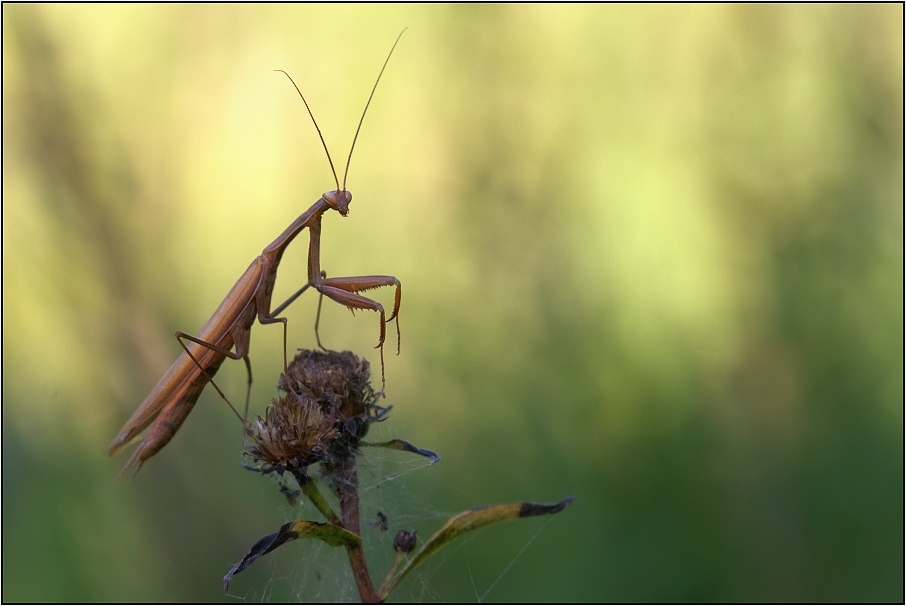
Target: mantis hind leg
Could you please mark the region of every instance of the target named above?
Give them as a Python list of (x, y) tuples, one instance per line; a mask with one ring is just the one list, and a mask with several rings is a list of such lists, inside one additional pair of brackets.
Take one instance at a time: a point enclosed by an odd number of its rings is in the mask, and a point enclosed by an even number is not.
[[(249, 331), (234, 330), (233, 336), (237, 351), (235, 353), (226, 348), (204, 341), (186, 333), (177, 331), (175, 336), (183, 349), (205, 376), (233, 412), (242, 422), (244, 427), (247, 422), (247, 414), (249, 403), (252, 380), (251, 364), (247, 352), (248, 347)], [(214, 352), (233, 359), (243, 359), (246, 364), (248, 380), (244, 416), (239, 413), (213, 379), (213, 374), (208, 372), (208, 368), (201, 364), (182, 339), (187, 340), (202, 346)]]
[[(287, 318), (277, 318), (266, 316), (259, 317), (259, 322), (263, 325), (278, 323), (283, 323), (283, 343), (284, 373), (287, 373)], [(249, 374), (251, 372), (249, 368)]]
[(244, 355), (243, 359), (246, 365), (247, 373), (247, 387), (246, 394), (243, 417), (243, 419), (247, 424), (251, 389), (253, 381), (251, 365), (249, 355)]

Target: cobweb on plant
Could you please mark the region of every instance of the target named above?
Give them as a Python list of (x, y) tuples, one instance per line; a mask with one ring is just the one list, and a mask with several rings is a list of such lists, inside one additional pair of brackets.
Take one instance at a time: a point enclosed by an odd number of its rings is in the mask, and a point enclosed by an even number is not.
[[(478, 507), (452, 515), (438, 511), (426, 494), (413, 473), (438, 461), (438, 455), (396, 438), (388, 418), (389, 408), (378, 404), (383, 394), (376, 394), (371, 384), (369, 363), (349, 352), (315, 352), (301, 350), (280, 382), (281, 396), (252, 425), (245, 453), (253, 468), (278, 480), (280, 490), (291, 504), (300, 491), (305, 507), (293, 507), (280, 530), (257, 541), (224, 578), (228, 595), (248, 601), (376, 601), (388, 598), (401, 580), (414, 570), (405, 594), (416, 601), (445, 601), (431, 586), (430, 578), (447, 557), (433, 558), (431, 567), (420, 565), (452, 541), (468, 552), (468, 542), (454, 540), (485, 525), (504, 520), (558, 513), (572, 502), (571, 498), (552, 505), (518, 502)], [(243, 576), (244, 593), (228, 592), (234, 576), (267, 554), (265, 567), (258, 565), (256, 577)], [(479, 592), (470, 569), (470, 579), (478, 600), (483, 600), (532, 541), (533, 537), (483, 592)], [(416, 530), (437, 519), (446, 520), (432, 536), (416, 536)], [(302, 538), (319, 540), (299, 542), (272, 554), (282, 544)], [(395, 602), (406, 598), (399, 591), (391, 596)], [(287, 476), (296, 480), (299, 490), (295, 491)]]
[[(409, 488), (412, 476), (432, 465), (428, 459), (409, 453), (366, 447), (361, 450), (358, 462), (362, 538), (372, 574), (377, 584), (389, 568), (393, 558), (392, 544), (395, 533), (400, 529), (413, 529), (449, 515), (435, 509), (423, 492)], [(297, 541), (265, 556), (258, 564), (259, 570), (250, 569), (232, 583), (228, 596), (250, 602), (359, 602), (360, 598), (345, 551), (318, 541)], [(262, 477), (262, 484), (276, 502), (283, 501), (284, 523), (300, 518), (323, 520), (318, 511), (302, 495), (300, 503), (291, 507), (285, 502), (274, 482)], [(387, 441), (399, 437), (390, 418), (371, 427), (368, 437), (375, 442)], [(320, 464), (310, 469), (316, 482), (324, 479)], [(333, 507), (337, 508), (337, 498), (325, 495)], [(295, 483), (290, 479), (288, 483), (295, 489)], [(379, 513), (387, 518), (383, 523)]]

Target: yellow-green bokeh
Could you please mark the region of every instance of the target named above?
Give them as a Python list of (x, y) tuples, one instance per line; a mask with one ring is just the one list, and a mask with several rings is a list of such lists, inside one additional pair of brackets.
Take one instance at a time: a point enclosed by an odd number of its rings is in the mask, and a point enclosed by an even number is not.
[[(270, 482), (238, 467), (240, 426), (209, 388), (176, 438), (132, 482), (113, 479), (124, 460), (102, 457), (106, 445), (179, 351), (173, 332), (197, 330), (255, 256), (334, 182), (300, 98), (276, 68), (288, 71), (307, 97), (340, 172), (368, 92), (396, 35), (407, 26), (365, 119), (348, 175), (353, 201), (348, 219), (325, 215), (321, 260), (330, 275), (394, 274), (403, 284), (401, 356), (387, 346), (387, 395), (394, 408), (389, 433), (441, 453), (439, 465), (409, 473), (393, 498), (378, 499), (392, 520), (429, 534), (445, 517), (474, 505), (513, 500), (555, 501), (576, 494), (576, 503), (554, 519), (483, 530), (394, 596), (399, 600), (584, 601), (899, 601), (903, 599), (903, 11), (902, 5), (413, 6), (3, 5), (3, 599), (9, 601), (224, 601), (220, 578), (253, 541), (294, 517)], [(349, 588), (325, 590), (343, 558), (289, 544), (275, 563), (234, 579), (233, 591), (251, 600), (354, 598)], [(326, 346), (368, 355), (377, 369), (377, 317), (327, 302), (320, 322)], [(254, 412), (266, 407), (282, 366), (280, 329), (253, 328)], [(315, 295), (306, 295), (288, 309), (290, 349), (314, 346)], [(282, 301), (305, 281), (307, 233), (284, 258), (274, 301)], [(217, 379), (236, 402), (243, 400), (244, 365), (227, 361)]]

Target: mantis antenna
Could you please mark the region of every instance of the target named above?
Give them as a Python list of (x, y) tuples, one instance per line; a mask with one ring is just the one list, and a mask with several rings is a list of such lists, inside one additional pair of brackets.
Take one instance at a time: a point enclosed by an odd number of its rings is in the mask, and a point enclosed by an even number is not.
[[(288, 73), (281, 69), (276, 69), (275, 72), (283, 72), (290, 80), (293, 85), (302, 99), (309, 114), (313, 122), (326, 153), (338, 190), (340, 189), (339, 184), (333, 163), (330, 154), (319, 127), (318, 126), (311, 110), (300, 90)], [(347, 164), (347, 170), (348, 168), (348, 162)]]
[(391, 49), (384, 63), (369, 97), (357, 128), (354, 137), (350, 150), (344, 175), (343, 186), (344, 191), (346, 187), (346, 180), (352, 155), (357, 138), (366, 113), (378, 84), (393, 52), (403, 34), (408, 28), (404, 28), (399, 35)]
[[(384, 63), (369, 97), (367, 101), (355, 133), (348, 157), (344, 177), (342, 191), (346, 190), (346, 181), (353, 151), (356, 141), (366, 113), (382, 75), (390, 58), (402, 35), (409, 28), (404, 28), (395, 41)], [(326, 153), (338, 190), (341, 190), (339, 181), (328, 148), (311, 110), (301, 91), (288, 73), (281, 69), (277, 69), (273, 71), (284, 73), (289, 78), (303, 102), (313, 122)]]

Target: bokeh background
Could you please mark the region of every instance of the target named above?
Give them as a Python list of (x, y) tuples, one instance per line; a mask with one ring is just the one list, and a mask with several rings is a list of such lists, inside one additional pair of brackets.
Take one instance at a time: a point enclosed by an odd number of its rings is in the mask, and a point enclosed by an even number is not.
[[(288, 70), (306, 95), (337, 163), (342, 166), (365, 100), (394, 39), (407, 26), (365, 120), (349, 173), (350, 217), (325, 216), (321, 265), (332, 275), (395, 274), (403, 283), (401, 355), (387, 347), (387, 393), (395, 411), (380, 431), (441, 453), (438, 466), (373, 456), (363, 472), (367, 514), (386, 511), (392, 532), (368, 530), (371, 552), (380, 560), (397, 528), (418, 528), (423, 539), (462, 508), (501, 501), (578, 499), (561, 515), (488, 528), (452, 546), (401, 587), (393, 599), (437, 601), (900, 601), (904, 600), (903, 275), (903, 5), (691, 6), (5, 6), (3, 10), (3, 600), (8, 601), (356, 600), (342, 557), (327, 547), (291, 543), (236, 578), (227, 597), (220, 579), (254, 541), (308, 510), (290, 508), (267, 479), (241, 469), (239, 424), (209, 388), (175, 439), (131, 481), (115, 476), (126, 459), (103, 456), (108, 442), (180, 351), (173, 331), (195, 332), (259, 251), (334, 184), (323, 151), (298, 95), (276, 68)], [(377, 369), (378, 318), (327, 302), (321, 324), (324, 344), (368, 356)], [(264, 411), (282, 368), (281, 330), (257, 325), (252, 332), (253, 412)], [(290, 348), (314, 347), (315, 296), (307, 294), (288, 310)], [(308, 234), (302, 234), (281, 265), (275, 302), (304, 283)], [(217, 380), (237, 403), (244, 394), (245, 367), (227, 360)]]

